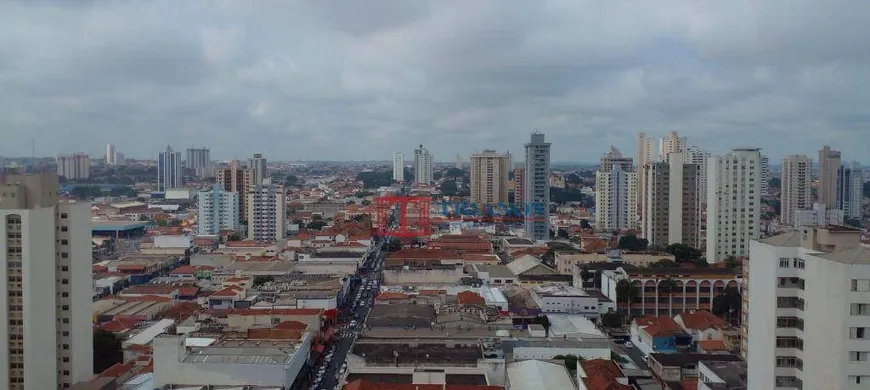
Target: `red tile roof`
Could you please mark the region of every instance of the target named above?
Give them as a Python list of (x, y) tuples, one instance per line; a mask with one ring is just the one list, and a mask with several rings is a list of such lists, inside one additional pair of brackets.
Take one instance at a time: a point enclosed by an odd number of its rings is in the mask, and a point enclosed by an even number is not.
[(485, 299), (478, 294), (472, 291), (464, 291), (457, 294), (457, 302), (462, 305), (485, 305)]
[(290, 321), (285, 321), (278, 324), (273, 329), (288, 330), (304, 330), (308, 328), (307, 324), (298, 321), (288, 320)]
[(177, 268), (169, 272), (169, 274), (174, 275), (181, 275), (190, 274), (195, 275), (197, 271), (197, 269), (193, 267), (188, 265), (184, 265)]
[(720, 340), (702, 340), (698, 341), (698, 345), (699, 349), (706, 351), (724, 351), (728, 349), (724, 341)]
[(320, 315), (324, 311), (321, 309), (233, 309), (229, 311), (228, 315), (298, 315), (303, 316)]
[(263, 242), (249, 241), (230, 241), (226, 243), (226, 247), (233, 248), (252, 248), (267, 247), (273, 244)]
[(579, 361), (578, 362), (587, 376), (582, 379), (587, 388), (598, 390), (633, 390), (632, 386), (620, 384), (616, 379), (625, 377), (616, 363), (610, 360), (598, 359)]
[(178, 287), (166, 285), (136, 285), (128, 288), (121, 293), (124, 294), (130, 294), (153, 295), (167, 295), (172, 293), (176, 291)]
[(428, 296), (446, 295), (446, 290), (421, 290), (418, 293), (419, 295)]
[(381, 292), (376, 298), (378, 300), (398, 300), (409, 299), (409, 296), (406, 294), (398, 292), (394, 292), (386, 291), (385, 292)]
[(135, 328), (137, 324), (141, 322), (130, 318), (117, 318), (119, 319), (114, 319), (99, 326), (99, 329), (114, 333), (123, 332)]
[(179, 296), (195, 296), (199, 291), (199, 287), (193, 286), (189, 287), (183, 287), (179, 288), (178, 293)]
[(704, 330), (712, 328), (721, 328), (727, 326), (727, 322), (707, 311), (703, 310), (681, 313), (679, 315), (687, 329), (691, 329)]
[(635, 319), (636, 323), (641, 327), (651, 336), (666, 336), (671, 335), (682, 330), (678, 324), (672, 318), (665, 316), (643, 316)]
[(124, 364), (117, 363), (102, 372), (97, 376), (104, 377), (117, 378), (131, 371), (136, 361), (132, 360)]
[(210, 295), (210, 297), (234, 297), (239, 295), (239, 292), (245, 289), (235, 285), (231, 285), (218, 291)]

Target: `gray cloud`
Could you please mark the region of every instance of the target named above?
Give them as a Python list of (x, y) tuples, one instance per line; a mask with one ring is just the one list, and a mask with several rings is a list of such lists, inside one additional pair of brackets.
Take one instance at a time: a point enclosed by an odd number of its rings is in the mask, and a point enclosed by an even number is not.
[(707, 2), (497, 1), (363, 1), (255, 1), (147, 1), (143, 2), (45, 1), (0, 3), (0, 155), (13, 156), (28, 149), (30, 136), (36, 137), (38, 155), (80, 151), (99, 156), (106, 142), (114, 142), (129, 156), (150, 157), (168, 143), (178, 148), (205, 145), (219, 158), (241, 158), (258, 151), (273, 159), (388, 159), (393, 150), (408, 152), (422, 142), (442, 161), (487, 148), (510, 151), (519, 156), (531, 130), (542, 130), (554, 144), (553, 160), (594, 161), (612, 144), (632, 154), (637, 131), (663, 135), (672, 128), (689, 137), (689, 142), (720, 154), (730, 147), (758, 146), (775, 159), (794, 152), (812, 155), (824, 142), (842, 150), (846, 159), (869, 161), (870, 54), (865, 37), (870, 35), (870, 3), (839, 0), (825, 3), (809, 0)]

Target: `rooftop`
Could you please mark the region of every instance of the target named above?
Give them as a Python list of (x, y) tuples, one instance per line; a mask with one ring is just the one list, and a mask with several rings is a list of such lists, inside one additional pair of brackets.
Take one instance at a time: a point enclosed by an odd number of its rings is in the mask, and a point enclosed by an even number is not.
[(583, 289), (571, 286), (559, 284), (554, 284), (550, 285), (539, 285), (534, 287), (536, 293), (542, 296), (554, 297), (561, 296), (566, 297), (589, 296)]
[(653, 359), (660, 363), (663, 367), (680, 367), (688, 365), (696, 365), (699, 361), (724, 362), (735, 362), (742, 361), (741, 356), (730, 354), (713, 354), (691, 353), (680, 353), (676, 354), (658, 353), (649, 354), (650, 359)]
[(413, 304), (396, 304), (394, 305), (377, 305), (372, 308), (366, 323), (370, 327), (409, 327), (429, 328), (436, 319), (434, 306)]
[(743, 390), (747, 389), (747, 375), (748, 369), (746, 361), (717, 361), (715, 362), (704, 362), (701, 363), (726, 383), (720, 389), (727, 390)]
[(354, 344), (352, 351), (355, 355), (363, 356), (367, 363), (393, 364), (398, 358), (399, 364), (455, 364), (459, 365), (476, 364), (479, 359), (484, 358), (480, 346), (449, 346), (443, 343), (384, 343), (379, 340), (375, 342), (367, 342), (363, 339)]

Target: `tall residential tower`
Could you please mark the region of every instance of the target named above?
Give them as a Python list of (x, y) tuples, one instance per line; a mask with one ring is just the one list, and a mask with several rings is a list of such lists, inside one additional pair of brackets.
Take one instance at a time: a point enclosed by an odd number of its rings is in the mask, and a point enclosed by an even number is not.
[(523, 201), (527, 204), (536, 205), (525, 211), (525, 237), (535, 240), (549, 240), (549, 212), (550, 190), (549, 186), (550, 170), (550, 143), (546, 142), (544, 134), (536, 132), (531, 135), (530, 142), (525, 144), (524, 194)]
[(158, 192), (164, 192), (170, 189), (182, 187), (182, 157), (180, 152), (176, 152), (168, 145), (166, 150), (160, 153), (158, 157), (157, 167), (158, 175)]
[(392, 169), (393, 177), (393, 181), (398, 182), (404, 182), (404, 157), (402, 153), (396, 152), (393, 154)]
[(712, 263), (721, 261), (731, 256), (748, 256), (750, 241), (759, 238), (760, 230), (761, 204), (761, 158), (760, 149), (733, 149), (727, 155), (710, 158), (708, 169), (707, 230), (706, 245), (706, 260)]
[(812, 208), (813, 202), (811, 198), (811, 183), (812, 161), (809, 157), (802, 155), (793, 155), (785, 157), (783, 161), (781, 183), (781, 199), (780, 222), (786, 225), (795, 226), (795, 219), (796, 211), (801, 210), (808, 210)]
[(837, 208), (837, 203), (836, 199), (837, 191), (837, 172), (841, 165), (841, 155), (839, 151), (833, 150), (826, 144), (819, 152), (818, 171), (818, 197), (819, 203), (825, 204), (826, 208), (831, 209)]
[(415, 180), (418, 185), (430, 185), (433, 180), (433, 166), (434, 164), (433, 157), (428, 150), (424, 148), (422, 144), (415, 151)]
[(470, 183), (471, 189), (470, 194), (472, 203), (481, 204), (495, 204), (508, 202), (508, 178), (511, 167), (511, 153), (499, 154), (492, 150), (486, 150), (482, 153), (476, 153), (471, 156), (471, 162)]

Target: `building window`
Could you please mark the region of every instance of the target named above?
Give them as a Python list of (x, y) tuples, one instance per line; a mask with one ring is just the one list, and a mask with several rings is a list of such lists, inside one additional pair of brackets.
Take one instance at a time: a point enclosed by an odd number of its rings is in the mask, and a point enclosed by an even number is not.
[(780, 258), (779, 263), (779, 267), (782, 268), (789, 268), (790, 264), (791, 263), (789, 258)]
[(68, 227), (66, 226), (61, 226), (60, 229), (61, 232), (66, 232), (68, 231)]
[(68, 218), (68, 214), (66, 213), (61, 213), (60, 215), (61, 219), (66, 219)]
[(794, 268), (803, 269), (805, 268), (805, 264), (804, 260), (795, 258), (794, 260), (793, 258), (793, 266)]
[(856, 292), (870, 292), (870, 280), (864, 279), (851, 279), (851, 291)]
[(866, 316), (870, 315), (870, 304), (864, 303), (852, 303), (851, 306), (850, 314), (854, 316)]
[(861, 340), (868, 339), (868, 335), (867, 328), (863, 327), (851, 327), (850, 330), (850, 338), (852, 339), (856, 339)]
[(67, 252), (61, 252), (61, 258), (63, 259), (67, 259), (69, 256)]
[(868, 356), (870, 356), (870, 352), (864, 351), (850, 351), (849, 354), (849, 361), (852, 362), (863, 362), (868, 360)]
[(61, 245), (68, 245), (69, 243), (67, 239), (61, 239), (60, 242), (61, 240)]

